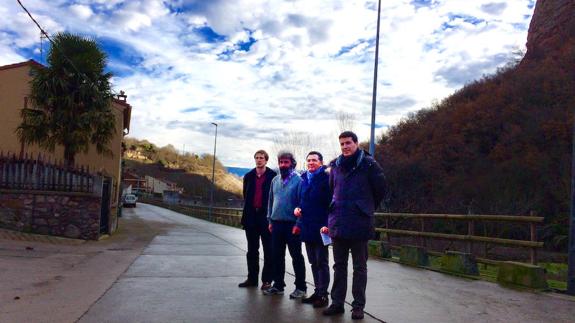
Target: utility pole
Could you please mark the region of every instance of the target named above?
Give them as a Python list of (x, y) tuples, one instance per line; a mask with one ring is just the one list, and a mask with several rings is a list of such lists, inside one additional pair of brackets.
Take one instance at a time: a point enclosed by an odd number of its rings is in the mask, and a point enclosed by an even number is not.
[(215, 126), (214, 147), (213, 159), (212, 168), (212, 181), (210, 199), (209, 215), (208, 218), (210, 221), (212, 220), (213, 210), (214, 188), (215, 190), (215, 167), (216, 153), (217, 133), (218, 124), (213, 122), (211, 124)]
[(373, 157), (375, 154), (375, 130), (376, 108), (377, 86), (378, 63), (379, 51), (379, 42), (380, 20), (380, 14), (381, 0), (378, 0), (377, 30), (376, 35), (376, 46), (375, 55), (374, 72), (373, 89), (372, 106), (371, 129), (369, 152)]
[(575, 295), (575, 115), (574, 118), (574, 124), (572, 138), (572, 157), (571, 180), (571, 200), (570, 225), (569, 233), (568, 252), (568, 264), (567, 287), (567, 293), (571, 295)]

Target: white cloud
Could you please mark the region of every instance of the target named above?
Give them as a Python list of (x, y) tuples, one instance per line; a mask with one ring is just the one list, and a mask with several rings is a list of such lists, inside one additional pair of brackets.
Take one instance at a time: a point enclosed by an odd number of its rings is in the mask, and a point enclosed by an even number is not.
[(82, 19), (88, 19), (93, 15), (93, 11), (90, 7), (86, 5), (75, 4), (70, 6), (70, 11), (77, 16)]
[[(251, 152), (257, 148), (271, 149), (273, 137), (285, 130), (306, 131), (335, 140), (335, 110), (353, 111), (358, 119), (358, 133), (361, 139), (368, 139), (370, 116), (377, 1), (370, 1), (181, 0), (168, 3), (160, 0), (122, 1), (82, 0), (71, 3), (58, 0), (49, 2), (30, 2), (30, 8), (41, 23), (52, 31), (65, 30), (92, 35), (121, 44), (122, 53), (110, 52), (110, 65), (119, 75), (114, 78), (115, 88), (125, 90), (133, 107), (132, 135), (163, 145), (170, 143), (200, 153), (211, 153), (213, 142), (212, 120), (220, 123), (219, 156), (226, 165), (251, 165)], [(452, 0), (436, 1), (430, 6), (413, 6), (409, 0), (382, 1), (377, 124), (392, 125), (408, 113), (441, 99), (463, 85), (503, 65), (514, 50), (524, 48), (530, 16), (529, 0), (491, 1), (487, 0), (465, 1)], [(26, 59), (26, 51), (38, 48), (39, 33), (19, 8), (12, 5), (0, 5), (0, 13), (9, 20), (0, 21), (0, 63), (11, 63)], [(240, 50), (240, 44), (250, 42), (250, 36), (257, 41), (246, 51)], [(209, 41), (220, 34), (226, 40)], [(198, 28), (203, 28), (204, 34), (198, 33)]]

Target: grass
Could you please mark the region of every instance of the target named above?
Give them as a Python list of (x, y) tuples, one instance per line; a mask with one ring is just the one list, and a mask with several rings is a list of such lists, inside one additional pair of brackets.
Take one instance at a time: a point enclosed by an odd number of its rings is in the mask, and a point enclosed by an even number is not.
[[(538, 265), (546, 269), (547, 273), (547, 280), (550, 288), (558, 290), (566, 290), (567, 286), (567, 264), (561, 263), (539, 263)], [(478, 263), (478, 267), (481, 279), (492, 282), (497, 282), (498, 266), (480, 263)], [(430, 263), (429, 267), (437, 270), (441, 269), (441, 258), (439, 257), (430, 255), (429, 258)], [(399, 260), (398, 253), (393, 253), (395, 260)]]

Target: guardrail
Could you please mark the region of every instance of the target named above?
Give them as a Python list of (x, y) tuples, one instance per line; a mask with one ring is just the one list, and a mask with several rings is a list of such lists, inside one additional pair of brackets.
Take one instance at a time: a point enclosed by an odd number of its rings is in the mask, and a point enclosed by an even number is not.
[[(533, 215), (527, 216), (491, 215), (468, 215), (446, 214), (421, 214), (399, 213), (375, 213), (376, 218), (384, 219), (385, 228), (377, 227), (376, 232), (384, 233), (386, 239), (391, 246), (391, 235), (418, 237), (422, 246), (426, 247), (426, 239), (438, 239), (454, 241), (462, 241), (466, 243), (466, 252), (472, 253), (474, 242), (500, 245), (510, 247), (521, 247), (530, 249), (530, 263), (537, 264), (537, 249), (542, 248), (544, 243), (537, 241), (537, 225), (543, 224), (544, 218)], [(475, 225), (484, 223), (487, 222), (502, 222), (529, 225), (530, 240), (509, 239), (494, 237), (475, 235)], [(430, 220), (463, 221), (467, 222), (467, 230), (466, 234), (460, 234), (432, 232), (426, 230), (426, 221)], [(403, 230), (391, 228), (391, 218), (415, 219), (420, 221), (419, 230)], [(493, 264), (498, 261), (477, 257), (478, 262)]]
[[(543, 248), (543, 242), (537, 241), (537, 226), (543, 223), (545, 218), (533, 215), (527, 216), (489, 215), (431, 214), (393, 213), (376, 213), (375, 216), (378, 223), (383, 221), (382, 225), (378, 225), (375, 230), (384, 234), (390, 248), (399, 248), (391, 244), (391, 236), (407, 236), (419, 238), (421, 246), (426, 247), (427, 240), (434, 239), (464, 242), (468, 253), (472, 253), (474, 243), (492, 244), (515, 248), (528, 248), (530, 252), (529, 263), (537, 264), (537, 249)], [(530, 240), (509, 239), (475, 234), (475, 226), (489, 222), (499, 222), (525, 225), (529, 227)], [(467, 222), (466, 232), (462, 234), (436, 232), (430, 231), (427, 227), (428, 222), (437, 220)], [(239, 226), (239, 219), (243, 211), (238, 208), (230, 208), (214, 207), (212, 211), (212, 220), (216, 222)], [(392, 219), (413, 219), (419, 221), (419, 230), (405, 230), (392, 227)], [(180, 209), (187, 209), (190, 213), (194, 213), (203, 218), (208, 219), (210, 207), (202, 206), (176, 206)], [(477, 262), (497, 265), (500, 261), (476, 256)], [(439, 252), (428, 251), (429, 254), (439, 256), (443, 254)]]

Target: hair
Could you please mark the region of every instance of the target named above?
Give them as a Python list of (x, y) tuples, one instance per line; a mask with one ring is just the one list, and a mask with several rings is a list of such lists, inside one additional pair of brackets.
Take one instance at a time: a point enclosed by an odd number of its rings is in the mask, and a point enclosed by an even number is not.
[(358, 143), (358, 138), (356, 134), (354, 132), (350, 131), (344, 131), (339, 135), (339, 139), (345, 138), (349, 138), (351, 137), (354, 143)]
[(254, 158), (259, 154), (263, 154), (266, 161), (270, 160), (269, 159), (269, 157), (268, 153), (264, 150), (259, 150), (254, 153)]
[(317, 155), (319, 159), (319, 161), (323, 162), (323, 157), (321, 153), (317, 151), (312, 151), (307, 154), (306, 158), (306, 160), (308, 156), (309, 158), (309, 155)]
[(297, 162), (294, 157), (294, 156), (291, 152), (285, 151), (280, 151), (278, 154), (278, 164), (281, 158), (282, 159), (290, 159), (293, 168), (295, 168), (297, 164)]

